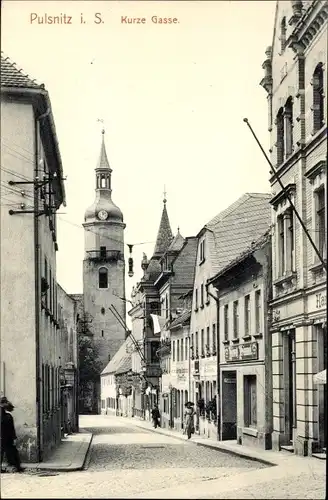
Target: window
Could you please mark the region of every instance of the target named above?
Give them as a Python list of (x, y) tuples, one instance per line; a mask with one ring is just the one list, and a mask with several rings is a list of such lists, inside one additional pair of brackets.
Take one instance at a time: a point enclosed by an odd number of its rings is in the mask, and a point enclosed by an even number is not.
[(150, 344), (150, 362), (152, 363), (156, 363), (159, 361), (158, 354), (158, 350), (160, 346), (160, 342), (158, 341), (152, 341)]
[(175, 341), (173, 341), (172, 344), (172, 359), (174, 363), (175, 361)]
[(316, 228), (315, 226), (316, 233), (316, 237), (318, 249), (322, 257), (326, 257), (326, 237), (325, 214), (325, 191), (324, 187), (322, 187), (315, 192), (315, 203), (316, 215), (315, 213), (316, 221)]
[(245, 321), (245, 336), (248, 336), (250, 333), (250, 317), (251, 313), (250, 306), (250, 295), (246, 295), (248, 296), (245, 296), (245, 317), (244, 315)]
[(293, 150), (293, 102), (291, 97), (289, 97), (286, 102), (285, 109), (285, 145), (286, 157), (290, 156), (292, 154)]
[(201, 356), (204, 356), (205, 355), (204, 342), (204, 329), (201, 329)]
[(180, 341), (178, 338), (177, 343), (177, 361), (180, 361)]
[(276, 121), (277, 131), (277, 141), (276, 145), (277, 149), (277, 164), (278, 166), (282, 164), (284, 160), (285, 153), (284, 148), (284, 117), (283, 108), (279, 108), (281, 109), (278, 112)]
[(106, 188), (106, 179), (105, 175), (101, 175), (100, 182), (100, 187), (102, 188)]
[(181, 361), (185, 360), (184, 359), (184, 341), (182, 338), (180, 342), (181, 356)]
[(212, 351), (215, 356), (216, 353), (216, 324), (213, 324), (212, 327)]
[(101, 314), (104, 315), (105, 313), (105, 309), (103, 306), (101, 309)]
[(210, 327), (207, 327), (206, 332), (206, 354), (209, 355), (210, 353), (210, 347), (211, 349), (210, 342)]
[(104, 330), (101, 330), (101, 336), (104, 337)]
[(283, 53), (286, 47), (286, 17), (283, 17), (281, 21), (280, 28), (280, 49), (281, 53)]
[(288, 253), (287, 271), (293, 271), (294, 269), (294, 255), (295, 251), (294, 242), (294, 215), (292, 211), (290, 211), (287, 216), (288, 226), (287, 241), (288, 249), (287, 247)]
[(103, 267), (99, 269), (99, 288), (108, 288), (108, 269)]
[(317, 66), (313, 75), (313, 126), (314, 132), (318, 131), (323, 127), (324, 123), (324, 93), (323, 74), (323, 70), (322, 63), (319, 63)]
[(165, 317), (168, 318), (169, 316), (168, 298), (168, 296), (166, 293), (165, 300)]
[(257, 398), (256, 375), (248, 375), (244, 377), (244, 423), (245, 427), (257, 427)]
[(191, 349), (190, 348), (191, 352), (192, 353), (190, 353), (192, 357), (193, 360), (195, 353), (194, 339), (194, 335), (192, 332), (191, 337), (191, 347), (190, 345)]
[(52, 276), (52, 272), (50, 268), (49, 273), (49, 293), (49, 309), (52, 313), (53, 297), (53, 287)]
[(210, 303), (210, 299), (209, 290), (208, 291), (209, 287), (210, 286), (205, 286), (206, 296), (206, 304), (208, 305)]
[(195, 355), (196, 359), (198, 358), (199, 354), (199, 343), (198, 332), (195, 332)]
[(106, 258), (106, 246), (100, 246), (100, 257), (102, 258)]
[(238, 338), (239, 332), (239, 306), (238, 301), (235, 301), (233, 304), (233, 325), (234, 327), (233, 332), (234, 338)]
[(200, 264), (204, 262), (205, 260), (205, 240), (204, 240), (200, 242)]
[(188, 337), (186, 337), (185, 340), (185, 360), (188, 360), (189, 359), (188, 352)]
[(229, 336), (229, 306), (227, 303), (224, 307), (224, 340), (228, 340)]
[(279, 267), (278, 272), (279, 272), (279, 276), (283, 276), (285, 269), (285, 238), (284, 223), (283, 216), (279, 216), (277, 219), (278, 233), (278, 263)]
[(204, 286), (205, 285), (201, 284), (200, 291), (200, 307), (204, 307)]
[(255, 322), (256, 334), (261, 333), (261, 313), (262, 309), (261, 298), (261, 290), (257, 290), (255, 293)]
[(197, 312), (198, 308), (198, 289), (195, 289), (195, 309)]

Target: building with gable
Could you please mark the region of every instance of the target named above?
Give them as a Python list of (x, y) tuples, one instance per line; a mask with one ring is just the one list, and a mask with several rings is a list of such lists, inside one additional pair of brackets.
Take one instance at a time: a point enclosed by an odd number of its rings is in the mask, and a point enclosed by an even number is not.
[[(1, 198), (3, 206), (1, 212), (1, 261), (6, 264), (1, 266), (1, 392), (15, 404), (15, 424), (18, 439), (17, 443), (22, 460), (26, 462), (41, 462), (61, 440), (63, 393), (72, 385), (72, 406), (70, 410), (71, 420), (77, 425), (74, 405), (75, 378), (70, 376), (75, 369), (76, 354), (74, 350), (75, 329), (74, 304), (63, 304), (61, 290), (57, 287), (56, 272), (56, 253), (58, 249), (56, 222), (56, 212), (65, 202), (65, 191), (63, 181), (63, 169), (49, 94), (43, 84), (39, 84), (26, 75), (8, 57), (1, 56)], [(62, 328), (59, 302), (64, 305), (68, 336)], [(17, 272), (17, 262), (21, 263)]]
[(132, 416), (132, 381), (130, 376), (132, 364), (131, 363), (131, 359), (133, 343), (130, 337), (127, 338), (101, 373), (101, 413), (108, 415)]
[(218, 378), (218, 392), (221, 396), (219, 400), (218, 439), (234, 439), (240, 444), (259, 447), (263, 449), (271, 449), (272, 419), (272, 358), (269, 305), (272, 293), (271, 264), (271, 251), (270, 204), (266, 201), (259, 214), (267, 224), (267, 231), (256, 240), (246, 243), (241, 253), (219, 271), (210, 281), (217, 290), (219, 315), (218, 348), (219, 371)]
[[(165, 378), (161, 380), (161, 392), (164, 396), (159, 399), (162, 413), (163, 426), (170, 426), (179, 429), (183, 428), (184, 416), (184, 404), (189, 400), (190, 388), (189, 352), (190, 344), (189, 334), (190, 312), (190, 299), (188, 303), (188, 296), (193, 283), (197, 248), (197, 237), (191, 237), (183, 238), (178, 230), (177, 234), (160, 261), (161, 267), (161, 272), (154, 284), (158, 288), (161, 307), (161, 317), (163, 321), (161, 331), (161, 345), (158, 352), (161, 364), (167, 373)], [(171, 358), (166, 362), (167, 350)], [(163, 351), (163, 361), (160, 355)]]
[(272, 326), (273, 390), (273, 445), (275, 449), (285, 448), (298, 454), (309, 455), (326, 448), (327, 410), (326, 385), (316, 385), (315, 375), (327, 369), (327, 328), (326, 299), (327, 223), (326, 213), (327, 183), (327, 28), (328, 6), (326, 1), (299, 1), (277, 2), (272, 43), (268, 48), (263, 66), (265, 73), (261, 84), (267, 92), (271, 146), (271, 160), (278, 174), (317, 248), (316, 252), (295, 215), (287, 197), (275, 177), (271, 177), (273, 234), (272, 245), (273, 275)]
[[(136, 286), (132, 298), (133, 307), (129, 311), (132, 324), (132, 333), (138, 343), (142, 354), (136, 350), (132, 356), (133, 378), (133, 401), (134, 415), (150, 420), (150, 411), (155, 402), (157, 403), (160, 386), (161, 373), (158, 352), (160, 345), (160, 330), (155, 327), (152, 315), (161, 316), (161, 309), (159, 289), (154, 284), (162, 273), (161, 262), (162, 258), (172, 242), (173, 236), (166, 208), (166, 200), (165, 198), (153, 255), (148, 261), (145, 253), (141, 265), (144, 274)], [(162, 313), (168, 321), (170, 312), (169, 293), (162, 297)]]
[(215, 396), (218, 402), (221, 396), (218, 392), (218, 361), (217, 352), (220, 347), (217, 342), (218, 334), (218, 300), (217, 293), (210, 280), (238, 256), (244, 248), (256, 240), (267, 230), (270, 223), (270, 216), (267, 211), (270, 195), (259, 193), (246, 193), (228, 208), (220, 213), (205, 225), (198, 234), (198, 246), (193, 288), (193, 298), (190, 327), (191, 345), (191, 370), (193, 374), (192, 389), (192, 399), (196, 404), (197, 412), (196, 431), (205, 436), (218, 438), (217, 417), (206, 410), (212, 402)]
[[(83, 225), (85, 232), (85, 257), (83, 263), (83, 300), (84, 314), (90, 318), (89, 329), (103, 370), (123, 343), (126, 336), (125, 330), (108, 308), (113, 305), (125, 322), (126, 311), (125, 298), (124, 224), (122, 211), (112, 202), (112, 183), (111, 178), (112, 170), (109, 165), (106, 150), (103, 130), (100, 156), (95, 172), (95, 201), (86, 211)], [(93, 409), (100, 412), (100, 377), (99, 383), (93, 384)]]

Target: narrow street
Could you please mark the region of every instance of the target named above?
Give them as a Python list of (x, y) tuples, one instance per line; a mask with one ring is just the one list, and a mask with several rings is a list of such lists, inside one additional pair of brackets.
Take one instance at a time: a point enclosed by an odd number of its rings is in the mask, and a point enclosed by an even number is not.
[[(139, 428), (123, 418), (96, 416), (81, 416), (81, 427), (93, 433), (94, 437), (86, 461), (85, 470), (77, 472), (26, 472), (22, 474), (3, 474), (1, 478), (1, 488), (2, 498), (115, 498), (152, 497), (152, 492), (156, 492), (155, 498), (159, 498), (159, 491), (164, 491), (164, 498), (198, 498), (301, 498), (324, 498), (324, 479), (311, 469), (307, 477), (301, 470), (296, 477), (281, 478), (274, 477), (279, 468), (271, 467), (212, 449), (198, 446), (188, 440), (184, 441)], [(182, 488), (185, 492), (186, 497), (180, 493)], [(199, 487), (204, 494), (199, 494)], [(258, 480), (258, 474), (263, 475)]]

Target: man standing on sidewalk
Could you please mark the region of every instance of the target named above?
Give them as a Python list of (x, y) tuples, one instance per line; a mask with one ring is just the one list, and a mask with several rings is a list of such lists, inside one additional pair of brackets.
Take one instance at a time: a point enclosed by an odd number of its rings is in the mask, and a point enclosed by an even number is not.
[(15, 468), (16, 472), (23, 472), (24, 469), (22, 468), (18, 451), (16, 447), (16, 440), (17, 438), (14, 425), (14, 420), (10, 412), (14, 411), (14, 407), (10, 401), (8, 401), (6, 397), (2, 397), (0, 401), (1, 413), (1, 472), (6, 472), (2, 468), (2, 464), (5, 453), (9, 465), (11, 465)]

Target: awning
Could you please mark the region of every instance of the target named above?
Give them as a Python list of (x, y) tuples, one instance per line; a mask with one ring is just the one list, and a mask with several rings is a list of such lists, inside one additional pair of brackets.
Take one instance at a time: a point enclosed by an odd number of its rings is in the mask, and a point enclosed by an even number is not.
[(318, 373), (313, 376), (313, 380), (315, 384), (326, 384), (326, 369)]

